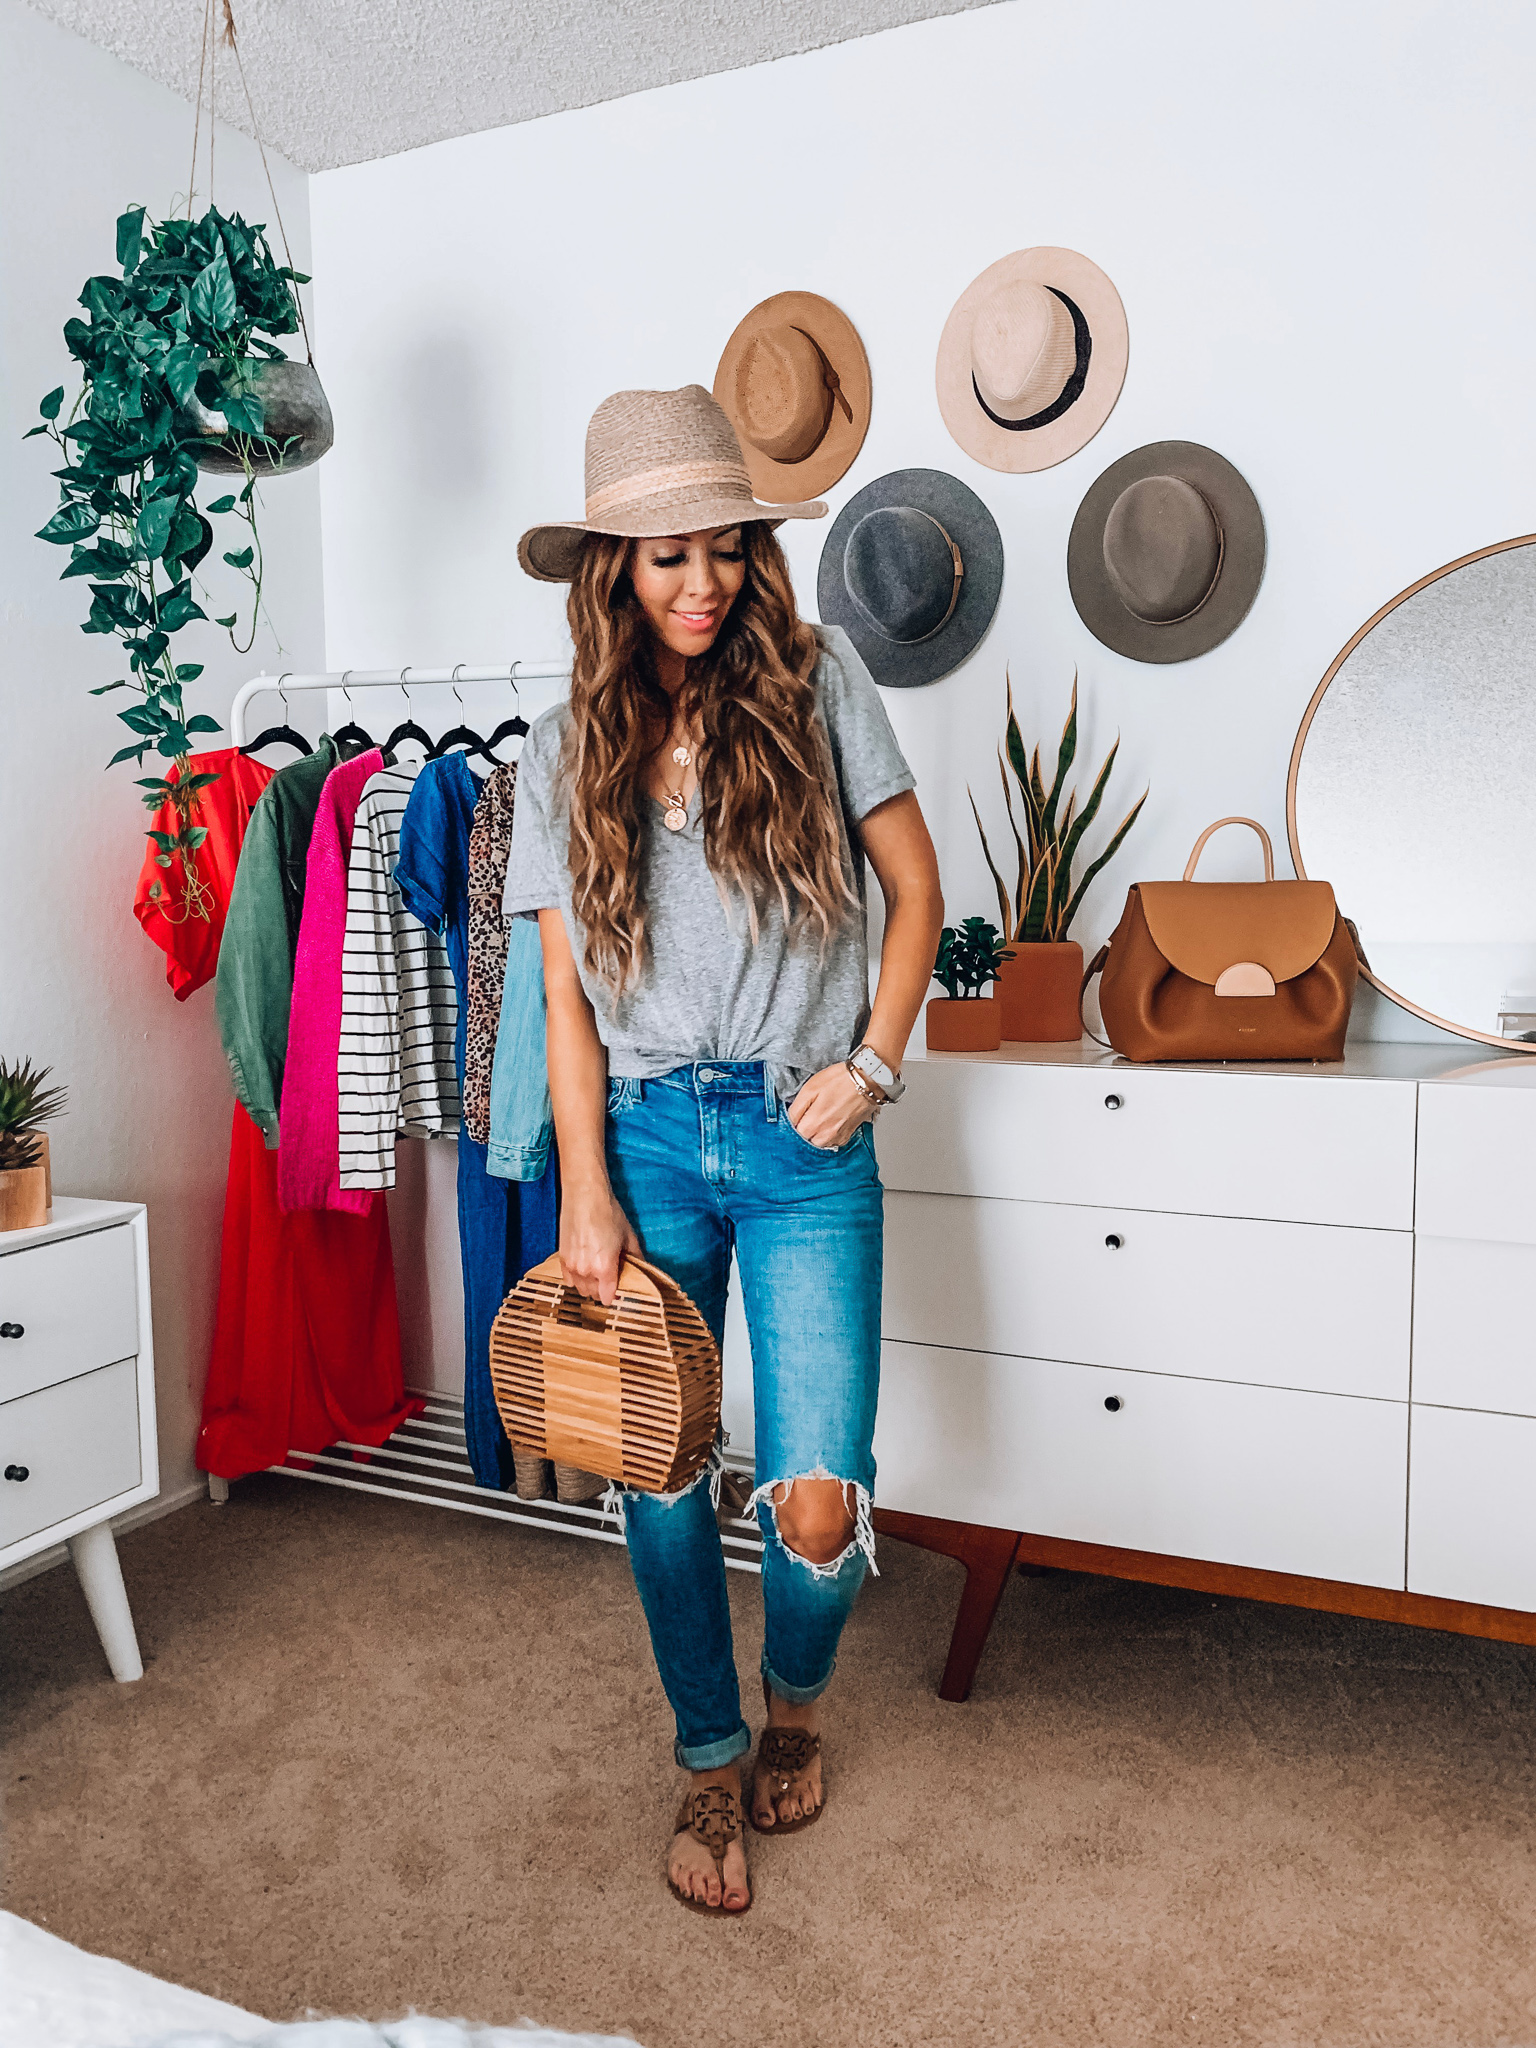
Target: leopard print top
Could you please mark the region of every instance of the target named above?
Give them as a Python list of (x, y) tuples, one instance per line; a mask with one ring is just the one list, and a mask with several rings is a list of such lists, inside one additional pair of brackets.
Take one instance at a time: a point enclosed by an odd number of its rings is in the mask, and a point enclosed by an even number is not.
[(476, 805), (468, 847), (468, 945), (466, 1043), (462, 1104), (463, 1125), (469, 1136), (482, 1145), (489, 1142), (492, 1070), (503, 991), (508, 942), (501, 908), (512, 834), (516, 762), (500, 765), (487, 780)]

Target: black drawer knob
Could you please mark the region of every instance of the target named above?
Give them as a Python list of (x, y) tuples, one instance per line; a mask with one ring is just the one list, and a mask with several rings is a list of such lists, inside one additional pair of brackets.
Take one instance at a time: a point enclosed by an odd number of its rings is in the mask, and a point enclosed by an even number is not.
[(24, 1326), (11, 1322), (2, 1322), (0, 1326), (0, 1338), (17, 1339), (23, 1337), (25, 1333)]
[(1122, 1407), (1122, 1399), (1116, 1394), (1105, 1398), (1104, 1405), (1105, 1409), (1111, 1413), (1118, 1413)]
[(11, 1464), (5, 1467), (4, 1477), (6, 1481), (25, 1482), (29, 1476), (29, 1468), (23, 1465)]
[(1119, 1094), (1111, 1093), (1105, 1097), (1104, 1104), (1107, 1110), (1116, 1111), (1123, 1107), (1123, 1099)]
[(1107, 1248), (1114, 1250), (1122, 1248), (1124, 1240), (1120, 1234), (1112, 1232), (1106, 1236), (1104, 1241)]

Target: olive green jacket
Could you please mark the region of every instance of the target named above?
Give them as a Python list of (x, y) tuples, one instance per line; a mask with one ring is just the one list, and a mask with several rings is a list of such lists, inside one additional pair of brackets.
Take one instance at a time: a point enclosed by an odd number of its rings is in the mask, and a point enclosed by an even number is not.
[(262, 793), (250, 817), (241, 850), (220, 949), (215, 985), (217, 1019), (236, 1097), (262, 1131), (268, 1150), (279, 1143), (279, 1108), (288, 1037), (294, 961), (303, 901), (308, 848), (324, 783), (341, 756), (328, 734), (311, 753), (280, 771)]

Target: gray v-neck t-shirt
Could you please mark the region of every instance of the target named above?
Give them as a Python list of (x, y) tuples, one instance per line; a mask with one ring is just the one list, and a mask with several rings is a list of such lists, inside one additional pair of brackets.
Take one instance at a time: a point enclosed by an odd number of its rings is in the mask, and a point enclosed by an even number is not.
[(879, 805), (915, 786), (872, 678), (842, 628), (818, 626), (822, 655), (815, 674), (818, 711), (829, 737), (837, 777), (844, 867), (857, 899), (824, 946), (814, 928), (790, 934), (776, 896), (759, 904), (756, 942), (738, 891), (723, 896), (706, 862), (697, 790), (683, 831), (673, 834), (662, 824), (663, 804), (647, 796), (641, 861), (649, 940), (639, 980), (619, 997), (584, 965), (584, 939), (573, 915), (568, 857), (568, 798), (563, 784), (562, 751), (571, 713), (562, 703), (533, 724), (519, 759), (514, 823), (503, 905), (506, 917), (559, 908), (613, 1077), (648, 1079), (699, 1061), (764, 1061), (780, 1097), (787, 1102), (810, 1075), (845, 1058), (861, 1038), (869, 1019), (868, 950), (864, 860), (858, 848), (858, 823)]

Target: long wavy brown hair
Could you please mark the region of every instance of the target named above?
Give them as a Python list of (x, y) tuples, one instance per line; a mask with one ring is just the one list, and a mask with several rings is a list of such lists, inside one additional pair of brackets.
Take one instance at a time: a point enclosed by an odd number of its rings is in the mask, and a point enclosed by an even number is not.
[[(810, 929), (823, 946), (856, 899), (843, 860), (834, 774), (826, 732), (817, 717), (813, 677), (821, 649), (812, 628), (799, 618), (784, 554), (769, 526), (751, 521), (742, 527), (744, 583), (711, 649), (690, 662), (679, 708), (702, 733), (698, 767), (706, 860), (725, 898), (740, 897), (754, 940), (763, 904), (776, 896), (791, 931)], [(567, 603), (574, 648), (565, 772), (570, 806), (569, 858), (575, 914), (584, 929), (587, 968), (620, 992), (638, 976), (645, 958), (647, 916), (639, 879), (645, 810), (644, 765), (669, 730), (674, 706), (656, 676), (651, 629), (628, 577), (632, 540), (589, 534)]]

